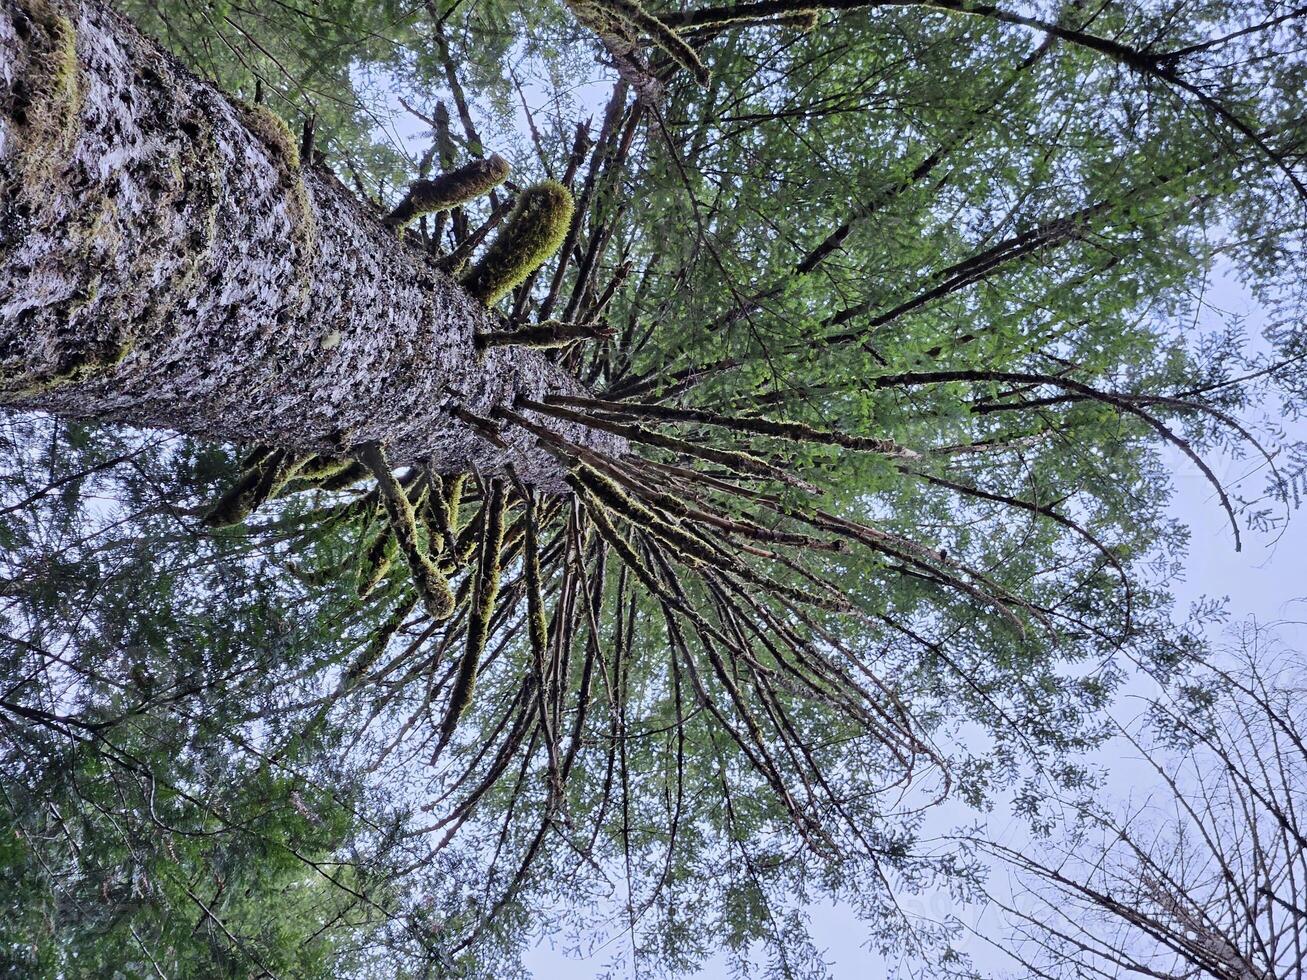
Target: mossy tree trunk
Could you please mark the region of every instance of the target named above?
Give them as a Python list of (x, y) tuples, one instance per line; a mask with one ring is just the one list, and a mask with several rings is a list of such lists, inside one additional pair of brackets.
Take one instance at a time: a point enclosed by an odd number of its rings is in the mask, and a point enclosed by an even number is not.
[[(324, 168), (299, 159), (297, 140), (268, 109), (236, 103), (188, 72), (119, 16), (96, 3), (0, 0), (0, 404), (304, 451), (341, 451), (370, 442), (384, 442), (395, 465), (432, 460), (437, 470), (496, 470), (511, 461), (522, 477), (546, 490), (562, 486), (554, 464), (520, 428), (503, 433), (509, 448), (494, 446), (450, 413), (485, 415), (520, 398), (575, 392), (577, 384), (537, 352), (517, 347), (477, 350), (473, 335), (497, 329), (495, 319), (417, 247), (398, 236)], [(612, 437), (541, 416), (539, 420), (575, 441), (612, 451)]]

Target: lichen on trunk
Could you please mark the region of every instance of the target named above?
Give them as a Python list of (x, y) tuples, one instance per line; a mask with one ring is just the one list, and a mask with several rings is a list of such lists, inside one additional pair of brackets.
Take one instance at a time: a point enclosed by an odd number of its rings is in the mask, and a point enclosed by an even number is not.
[[(509, 461), (526, 480), (544, 489), (562, 489), (559, 466), (521, 429), (505, 429), (505, 446), (493, 445), (450, 411), (482, 417), (518, 399), (580, 393), (576, 380), (537, 352), (514, 346), (478, 351), (474, 337), (501, 325), (411, 241), (397, 235), (324, 168), (298, 159), (291, 134), (266, 109), (234, 102), (188, 72), (118, 15), (96, 3), (6, 0), (0, 6), (0, 404), (235, 441), (263, 443), (298, 454), (345, 452), (364, 443), (383, 442), (394, 465), (428, 464), (437, 472), (500, 471)], [(620, 439), (541, 415), (537, 419), (577, 443), (620, 452)]]

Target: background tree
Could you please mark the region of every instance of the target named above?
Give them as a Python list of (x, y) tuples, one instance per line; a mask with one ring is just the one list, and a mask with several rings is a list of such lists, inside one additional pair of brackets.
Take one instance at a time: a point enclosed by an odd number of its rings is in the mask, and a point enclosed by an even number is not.
[(1014, 897), (998, 900), (1014, 925), (1013, 952), (1029, 977), (1157, 976), (1229, 978), (1294, 977), (1303, 971), (1307, 924), (1302, 893), (1306, 838), (1302, 818), (1307, 772), (1301, 701), (1301, 662), (1292, 652), (1277, 651), (1263, 629), (1251, 626), (1243, 634), (1238, 659), (1228, 668), (1210, 666), (1173, 694), (1154, 700), (1140, 729), (1124, 729), (1119, 736), (1160, 779), (1162, 789), (1120, 807), (1084, 798), (1071, 804), (1069, 833), (1041, 847), (1015, 848), (988, 842), (985, 846), (1015, 878)]
[[(651, 15), (635, 5), (371, 7), (357, 18), (329, 8), (154, 5), (142, 17), (191, 63), (251, 100), (233, 104), (96, 5), (5, 5), (6, 54), (2, 364), (10, 404), (255, 444), (226, 486), (183, 470), (122, 533), (171, 558), (194, 545), (274, 582), (279, 602), (322, 612), (300, 659), (262, 658), (224, 698), (223, 731), (255, 726), (259, 753), (361, 770), (394, 801), (402, 856), (383, 875), (396, 900), (374, 941), (456, 968), (503, 975), (533, 929), (612, 915), (634, 958), (675, 972), (722, 945), (743, 955), (762, 942), (782, 975), (820, 970), (794, 903), (817, 890), (853, 903), (886, 946), (932, 948), (950, 937), (900, 910), (897, 895), (944, 877), (967, 889), (974, 873), (958, 856), (920, 857), (912, 845), (928, 803), (950, 792), (978, 803), (1035, 764), (1040, 779), (1015, 790), (1027, 815), (1040, 817), (1037, 782), (1075, 786), (1120, 673), (1119, 650), (1165, 677), (1192, 653), (1168, 621), (1164, 582), (1184, 537), (1166, 518), (1161, 446), (1179, 449), (1212, 484), (1233, 525), (1278, 519), (1301, 482), (1301, 454), (1282, 450), (1256, 503), (1219, 484), (1201, 453), (1263, 450), (1241, 420), (1262, 396), (1298, 393), (1301, 18), (1282, 8), (1152, 4), (1029, 15), (964, 5), (764, 5)], [(60, 492), (75, 515), (99, 515), (78, 467), (33, 474), (23, 463), (39, 444), (14, 440), (12, 520), (27, 549), (7, 559), (14, 603), (26, 603), (50, 550), (39, 535), (40, 501)], [(1217, 257), (1232, 261), (1284, 311), (1272, 357), (1246, 351), (1239, 327), (1195, 337), (1203, 280)], [(392, 97), (432, 131), (421, 159), (367, 147), (367, 113)], [(23, 606), (14, 676), (50, 663), (32, 633), (58, 623), (48, 608)], [(599, 113), (564, 94), (598, 74), (611, 87)], [(48, 694), (30, 683), (5, 702), (17, 726)], [(79, 546), (92, 594), (101, 576), (95, 543)], [(292, 137), (267, 108), (313, 124)], [(105, 610), (131, 610), (139, 600), (110, 592)], [(55, 460), (71, 437), (55, 426)]]
[[(395, 896), (386, 890), (387, 841), (397, 809), (333, 754), (338, 732), (285, 746), (281, 713), (295, 678), (328, 652), (342, 624), (327, 607), (315, 609), (266, 572), (255, 548), (208, 539), (170, 503), (231, 474), (229, 454), (166, 436), (121, 435), (52, 419), (5, 419), (5, 506), (0, 511), (5, 573), (0, 686), (0, 829), (4, 858), (0, 865), (0, 973), (6, 976), (247, 976), (255, 963), (272, 975), (332, 976), (369, 958), (358, 925), (387, 921)], [(264, 751), (273, 740), (284, 744), (278, 755)]]

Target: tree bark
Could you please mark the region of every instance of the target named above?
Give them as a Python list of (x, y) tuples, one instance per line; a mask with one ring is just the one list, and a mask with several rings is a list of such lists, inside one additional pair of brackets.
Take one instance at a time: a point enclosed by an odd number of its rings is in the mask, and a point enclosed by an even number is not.
[[(482, 416), (517, 399), (579, 393), (579, 383), (537, 352), (513, 347), (476, 351), (473, 335), (502, 327), (418, 247), (397, 235), (324, 168), (299, 160), (295, 138), (267, 109), (230, 100), (186, 70), (118, 15), (96, 3), (0, 0), (0, 404), (302, 451), (339, 452), (373, 441), (385, 443), (395, 465), (430, 461), (439, 471), (499, 471), (510, 461), (524, 479), (545, 490), (563, 488), (558, 465), (521, 429), (505, 429), (506, 450), (484, 439), (450, 410)], [(609, 453), (623, 450), (619, 439), (539, 415), (535, 419), (569, 439)]]

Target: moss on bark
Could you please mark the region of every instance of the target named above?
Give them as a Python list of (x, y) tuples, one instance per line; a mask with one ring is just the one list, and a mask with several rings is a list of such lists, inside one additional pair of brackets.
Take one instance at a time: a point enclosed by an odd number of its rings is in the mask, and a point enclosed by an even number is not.
[(29, 188), (38, 189), (53, 179), (69, 152), (75, 139), (82, 100), (76, 44), (76, 31), (72, 21), (47, 0), (19, 0), (14, 29), (28, 32), (28, 50), (31, 56), (14, 85), (17, 104), (10, 114), (21, 126), (20, 181)]

